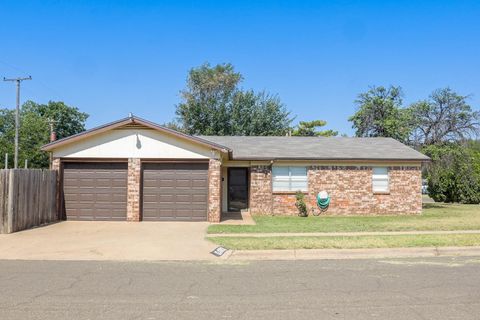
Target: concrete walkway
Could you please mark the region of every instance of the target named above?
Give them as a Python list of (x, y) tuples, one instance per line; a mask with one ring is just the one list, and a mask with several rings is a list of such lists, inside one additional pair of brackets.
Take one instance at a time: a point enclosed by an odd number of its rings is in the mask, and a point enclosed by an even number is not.
[(458, 230), (456, 231), (413, 231), (383, 232), (326, 232), (304, 233), (236, 233), (220, 234), (222, 233), (214, 234), (208, 234), (208, 237), (335, 237), (340, 236), (344, 237), (353, 236), (384, 236), (407, 235), (431, 235), (454, 234), (480, 234), (480, 230)]
[(17, 260), (92, 260), (139, 261), (178, 260), (208, 260), (217, 259), (209, 253), (217, 246), (204, 238), (209, 223), (205, 222), (142, 222), (138, 223), (120, 222), (105, 222), (93, 221), (89, 222), (71, 221), (65, 221), (59, 223), (15, 233), (0, 235), (0, 259)]

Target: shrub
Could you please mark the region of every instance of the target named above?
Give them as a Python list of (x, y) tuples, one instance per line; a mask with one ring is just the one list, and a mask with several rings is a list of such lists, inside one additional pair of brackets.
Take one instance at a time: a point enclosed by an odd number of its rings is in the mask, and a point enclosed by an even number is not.
[(475, 204), (480, 203), (480, 168), (479, 163), (480, 159), (476, 151), (463, 146), (451, 144), (440, 146), (428, 146), (423, 151), (432, 158), (432, 163), (430, 163), (427, 169), (428, 191), (430, 197), (439, 202), (455, 202)]
[(305, 202), (304, 199), (304, 195), (302, 192), (298, 191), (297, 190), (296, 197), (296, 202), (295, 204), (297, 208), (299, 211), (298, 215), (301, 217), (307, 217), (308, 215), (307, 207)]

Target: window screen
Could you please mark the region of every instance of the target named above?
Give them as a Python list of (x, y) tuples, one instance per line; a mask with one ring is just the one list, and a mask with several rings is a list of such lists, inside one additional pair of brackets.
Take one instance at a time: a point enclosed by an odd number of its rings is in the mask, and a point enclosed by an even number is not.
[(388, 192), (389, 190), (389, 185), (388, 168), (386, 167), (374, 167), (373, 169), (372, 186), (373, 192)]
[(276, 166), (272, 168), (273, 184), (273, 191), (307, 191), (308, 187), (307, 178), (307, 171), (306, 167), (280, 166)]

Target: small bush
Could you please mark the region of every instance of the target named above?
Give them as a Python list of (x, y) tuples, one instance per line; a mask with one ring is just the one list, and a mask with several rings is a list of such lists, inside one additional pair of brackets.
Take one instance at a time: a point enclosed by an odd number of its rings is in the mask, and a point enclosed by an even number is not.
[(296, 202), (295, 204), (297, 208), (299, 211), (298, 215), (301, 217), (307, 217), (308, 215), (307, 207), (305, 202), (304, 199), (304, 195), (302, 192), (298, 191), (296, 194)]

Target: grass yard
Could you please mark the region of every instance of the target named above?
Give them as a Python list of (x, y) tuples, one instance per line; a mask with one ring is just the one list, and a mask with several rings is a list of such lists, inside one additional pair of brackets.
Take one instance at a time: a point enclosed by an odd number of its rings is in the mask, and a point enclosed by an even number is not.
[(334, 236), (314, 237), (271, 237), (263, 238), (241, 237), (223, 237), (207, 238), (211, 241), (230, 249), (243, 250), (284, 249), (345, 249), (368, 248), (388, 248), (411, 247), (434, 247), (457, 246), (480, 246), (480, 234), (450, 234), (448, 235), (408, 235), (386, 236), (360, 236), (338, 237)]
[[(385, 231), (413, 231), (417, 230), (421, 231), (452, 230), (480, 230), (480, 205), (446, 204), (429, 203), (424, 205), (423, 213), (419, 215), (375, 216), (321, 216), (317, 217), (311, 216), (304, 218), (294, 216), (290, 217), (280, 216), (254, 216), (257, 225), (211, 225), (208, 229), (208, 233), (284, 233), (293, 232), (297, 233), (320, 232), (352, 232)], [(470, 237), (465, 237), (461, 239), (470, 239)], [(326, 243), (323, 239), (320, 243)], [(320, 240), (315, 240), (309, 239), (315, 242)]]

